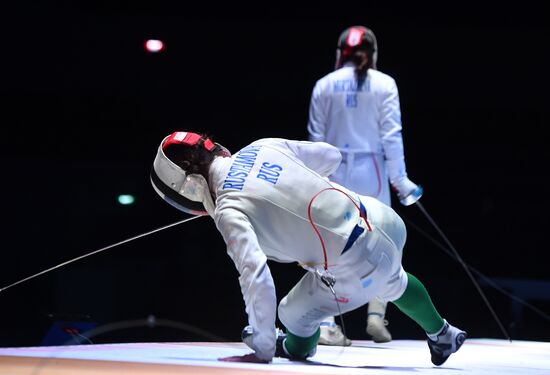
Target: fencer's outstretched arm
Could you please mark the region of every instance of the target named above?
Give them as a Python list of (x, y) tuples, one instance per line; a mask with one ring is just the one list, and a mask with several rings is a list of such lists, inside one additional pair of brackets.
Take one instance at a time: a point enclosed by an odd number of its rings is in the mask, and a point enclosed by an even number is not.
[(256, 357), (262, 360), (271, 361), (275, 353), (276, 335), (275, 321), (276, 317), (276, 295), (274, 283), (270, 270), (267, 264), (267, 259), (260, 247), (255, 232), (246, 215), (236, 208), (229, 207), (217, 210), (215, 219), (217, 227), (222, 235), (227, 247), (227, 252), (233, 261), (239, 274), (239, 281), (245, 304), (245, 308), (248, 315), (249, 325), (253, 327), (254, 334), (251, 341)]

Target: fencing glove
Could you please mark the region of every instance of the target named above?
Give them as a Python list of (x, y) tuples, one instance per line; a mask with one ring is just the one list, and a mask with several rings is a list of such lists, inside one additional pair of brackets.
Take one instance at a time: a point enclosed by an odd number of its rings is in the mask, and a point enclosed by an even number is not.
[(390, 181), (392, 188), (396, 193), (401, 204), (408, 206), (416, 202), (423, 195), (423, 188), (410, 180), (407, 176), (404, 159), (403, 157), (398, 159), (390, 160), (386, 160), (386, 165)]

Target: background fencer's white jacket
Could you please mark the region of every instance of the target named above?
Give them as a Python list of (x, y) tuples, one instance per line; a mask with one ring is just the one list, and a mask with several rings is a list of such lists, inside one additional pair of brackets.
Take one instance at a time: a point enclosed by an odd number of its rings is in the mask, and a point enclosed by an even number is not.
[[(393, 181), (404, 175), (405, 171), (401, 114), (398, 90), (395, 80), (391, 76), (373, 69), (369, 69), (364, 84), (359, 89), (355, 76), (353, 63), (349, 62), (342, 67), (328, 74), (317, 81), (313, 89), (310, 103), (308, 125), (309, 140), (314, 141), (324, 141), (337, 147), (342, 153), (344, 158), (351, 156), (367, 153), (382, 155), (378, 160), (388, 160), (381, 168), (387, 167), (389, 178)], [(372, 163), (371, 159), (357, 157), (355, 162)], [(363, 185), (369, 186), (373, 182), (365, 181)], [(351, 189), (361, 192), (356, 186)], [(364, 176), (365, 180), (372, 177)], [(345, 183), (337, 179), (340, 184)]]
[(357, 195), (339, 186), (349, 197), (335, 190), (324, 190), (332, 186), (327, 177), (340, 165), (341, 155), (337, 148), (323, 142), (294, 141), (284, 139), (271, 138), (255, 141), (229, 158), (217, 157), (212, 164), (209, 177), (210, 187), (217, 197), (214, 220), (226, 243), (228, 252), (240, 275), (239, 280), (250, 325), (254, 328), (253, 346), (258, 357), (271, 360), (275, 351), (275, 322), (277, 305), (274, 283), (266, 261), (270, 259), (280, 262), (297, 262), (302, 265), (322, 269), (324, 265), (324, 255), (320, 240), (308, 218), (308, 208), (311, 202), (311, 216), (325, 243), (329, 265), (333, 263), (344, 248), (350, 234), (360, 218)]

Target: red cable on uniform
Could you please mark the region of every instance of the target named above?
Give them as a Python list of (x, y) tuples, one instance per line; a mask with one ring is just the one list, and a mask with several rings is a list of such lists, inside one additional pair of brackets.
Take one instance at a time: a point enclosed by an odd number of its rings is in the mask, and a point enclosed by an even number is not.
[(329, 190), (334, 190), (342, 193), (348, 197), (352, 202), (358, 210), (361, 216), (365, 222), (367, 226), (369, 231), (372, 231), (371, 227), (367, 220), (366, 215), (362, 212), (360, 208), (350, 196), (345, 192), (337, 188), (332, 187), (330, 188), (326, 188), (320, 191), (313, 196), (309, 203), (308, 208), (308, 216), (310, 223), (318, 236), (320, 240), (323, 252), (324, 258), (324, 268), (326, 272), (328, 269), (328, 260), (325, 246), (324, 241), (319, 231), (315, 225), (312, 218), (311, 213), (311, 207), (314, 200), (319, 195), (323, 192)]
[(381, 177), (379, 169), (378, 164), (374, 156), (373, 155), (372, 160), (376, 171), (377, 179), (377, 186), (378, 184), (376, 195), (374, 196), (378, 197), (381, 191), (382, 186), (381, 183)]

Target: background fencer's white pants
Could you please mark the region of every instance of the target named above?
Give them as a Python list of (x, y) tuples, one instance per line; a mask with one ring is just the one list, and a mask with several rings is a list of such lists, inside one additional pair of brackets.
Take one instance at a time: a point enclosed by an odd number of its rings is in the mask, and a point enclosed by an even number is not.
[(403, 293), (407, 285), (407, 276), (401, 264), (402, 252), (406, 237), (406, 229), (402, 220), (392, 208), (370, 197), (362, 196), (361, 200), (366, 207), (368, 220), (371, 225), (372, 231), (365, 230), (350, 249), (340, 256), (336, 265), (329, 267), (329, 271), (337, 278), (334, 288), (340, 306), (340, 310), (330, 289), (312, 272), (307, 272), (302, 278), (281, 301), (278, 308), (279, 319), (290, 332), (301, 337), (309, 337), (315, 333), (325, 318), (356, 309), (376, 297), (383, 301), (392, 301), (398, 299)]
[(330, 176), (330, 180), (342, 185), (353, 191), (363, 195), (374, 197), (381, 201), (387, 205), (391, 205), (391, 193), (390, 186), (383, 154), (372, 153), (355, 150), (344, 149), (340, 149), (343, 158), (341, 164), (335, 172)]

